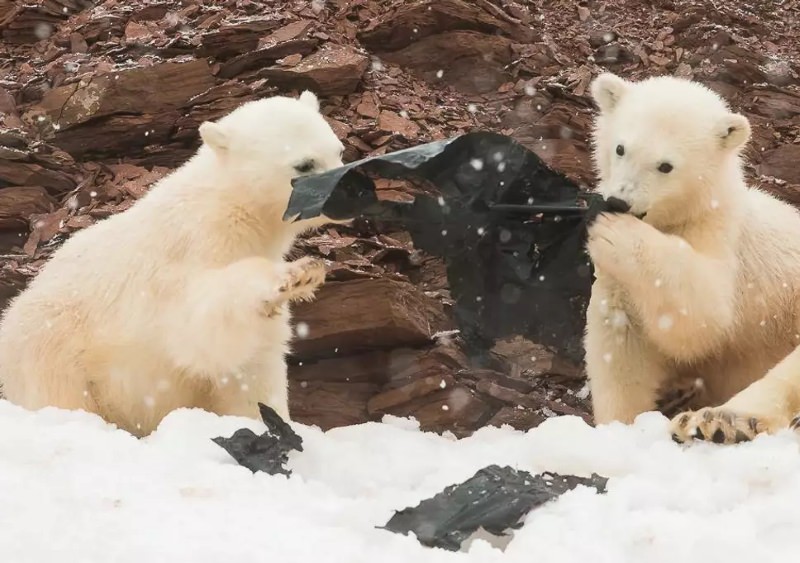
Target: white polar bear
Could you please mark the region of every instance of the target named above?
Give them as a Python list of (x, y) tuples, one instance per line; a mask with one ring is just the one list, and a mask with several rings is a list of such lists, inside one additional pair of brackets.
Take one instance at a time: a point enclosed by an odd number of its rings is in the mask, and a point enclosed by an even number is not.
[(286, 357), (291, 331), (287, 301), (310, 299), (325, 277), (324, 264), (307, 259), (287, 263), (284, 258), (299, 233), (331, 221), (325, 217), (292, 223), (281, 220), (290, 196), (292, 177), (340, 166), (343, 146), (319, 112), (318, 100), (312, 92), (303, 92), (299, 99), (278, 96), (246, 103), (215, 123), (205, 121), (199, 129), (203, 144), (192, 158), (158, 183), (129, 209), (75, 234), (58, 250), (31, 283), (7, 308), (0, 323), (0, 381), (5, 398), (31, 410), (50, 406), (91, 411), (137, 436), (148, 435), (168, 412), (181, 407), (198, 407), (218, 414), (258, 417), (257, 401), (270, 405), (285, 419), (289, 420)]
[(712, 405), (695, 412), (682, 412), (671, 421), (675, 440), (704, 439), (728, 443), (749, 439), (759, 432), (773, 432), (790, 426), (800, 410), (800, 294), (800, 215), (793, 207), (745, 184), (740, 152), (751, 135), (747, 118), (732, 112), (718, 95), (698, 83), (667, 76), (632, 83), (607, 72), (592, 82), (591, 91), (600, 110), (594, 131), (595, 157), (600, 179), (598, 191), (606, 197), (616, 197), (630, 205), (630, 214), (604, 214), (590, 228), (588, 249), (597, 271), (587, 314), (586, 357), (596, 423), (630, 422), (640, 413), (654, 409), (658, 395), (681, 380), (702, 378), (706, 390), (690, 408)]

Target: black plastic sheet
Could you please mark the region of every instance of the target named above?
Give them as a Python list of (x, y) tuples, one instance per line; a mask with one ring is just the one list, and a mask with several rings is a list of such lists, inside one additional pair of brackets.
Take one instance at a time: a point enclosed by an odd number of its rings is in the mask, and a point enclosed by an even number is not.
[[(395, 222), (410, 233), (416, 247), (445, 260), (451, 293), (455, 301), (455, 316), (461, 332), (473, 349), (487, 350), (497, 338), (520, 334), (578, 362), (583, 356), (582, 336), (593, 271), (584, 247), (587, 224), (597, 213), (614, 209), (598, 195), (581, 191), (575, 183), (547, 166), (537, 155), (507, 136), (488, 132), (476, 132), (354, 162), (321, 174), (296, 178), (284, 220), (303, 219), (323, 215), (335, 219), (363, 218)], [(439, 195), (418, 195), (413, 203), (379, 202), (371, 177), (429, 182), (438, 189)]]
[(421, 544), (458, 552), (463, 541), (480, 528), (496, 536), (503, 536), (508, 530), (519, 528), (523, 517), (533, 509), (540, 506), (581, 485), (594, 488), (600, 493), (606, 493), (607, 478), (594, 474), (589, 478), (566, 476), (547, 472), (534, 476), (524, 471), (517, 471), (511, 468), (493, 465), (480, 470), (470, 479), (460, 484), (447, 487), (442, 492), (412, 508), (397, 512), (382, 529), (402, 534), (413, 532)]
[(288, 453), (294, 450), (303, 451), (302, 438), (271, 408), (259, 402), (259, 409), (263, 422), (267, 425), (267, 430), (259, 436), (247, 428), (238, 429), (230, 438), (217, 437), (211, 440), (227, 451), (238, 463), (254, 472), (261, 471), (273, 475), (277, 474), (290, 475), (291, 471), (285, 468), (285, 464), (288, 460)]

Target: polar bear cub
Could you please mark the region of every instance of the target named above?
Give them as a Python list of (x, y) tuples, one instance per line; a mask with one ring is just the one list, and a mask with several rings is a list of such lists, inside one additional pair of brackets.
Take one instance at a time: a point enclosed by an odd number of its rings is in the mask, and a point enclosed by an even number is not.
[(590, 228), (588, 249), (597, 271), (587, 314), (586, 359), (597, 423), (630, 422), (639, 414), (655, 408), (658, 395), (683, 380), (703, 380), (703, 391), (689, 407), (703, 409), (678, 414), (672, 421), (673, 436), (679, 441), (697, 438), (727, 443), (749, 439), (759, 432), (772, 432), (789, 426), (800, 411), (800, 322), (800, 215), (793, 207), (746, 185), (740, 153), (751, 135), (747, 118), (732, 112), (717, 94), (696, 82), (672, 77), (657, 77), (633, 83), (606, 72), (594, 80), (590, 90), (600, 110), (594, 132), (595, 160), (599, 175), (599, 193), (626, 201), (631, 213), (602, 215)]
[(320, 113), (316, 95), (304, 91), (298, 99), (277, 96), (244, 104), (216, 122), (203, 122), (199, 130), (203, 143), (191, 160), (157, 183), (129, 209), (75, 234), (58, 250), (31, 283), (8, 307), (0, 322), (0, 382), (6, 399), (30, 409), (52, 406), (93, 412), (139, 437), (150, 433), (167, 413), (179, 407), (198, 407), (223, 415), (259, 416), (257, 402), (265, 402), (289, 420), (286, 355), (292, 332), (287, 302), (310, 299), (325, 277), (324, 264), (306, 258), (287, 263), (284, 258), (299, 233), (329, 222), (325, 217), (291, 223), (281, 220), (291, 193), (291, 178), (340, 166), (343, 146)]

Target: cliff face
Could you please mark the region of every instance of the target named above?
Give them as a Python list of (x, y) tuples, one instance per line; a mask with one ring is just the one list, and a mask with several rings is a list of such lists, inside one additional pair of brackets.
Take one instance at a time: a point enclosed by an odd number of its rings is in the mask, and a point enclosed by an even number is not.
[[(666, 73), (698, 79), (726, 97), (754, 126), (747, 170), (753, 183), (800, 203), (800, 96), (798, 92), (798, 6), (756, 2), (608, 0), (579, 3), (557, 0), (446, 0), (178, 1), (0, 0), (0, 307), (25, 284), (58, 245), (73, 232), (128, 207), (154, 181), (182, 163), (198, 145), (197, 126), (253, 98), (311, 87), (322, 99), (323, 110), (347, 148), (346, 161), (482, 128), (511, 135), (586, 188), (594, 181), (588, 142), (593, 108), (586, 91), (591, 78), (603, 68), (633, 79)], [(508, 423), (524, 429), (556, 413), (590, 417), (582, 370), (519, 337), (497, 344), (495, 365), (479, 369), (470, 364), (450, 321), (450, 300), (442, 262), (414, 249), (406, 232), (384, 232), (370, 224), (349, 228), (327, 229), (302, 240), (297, 251), (325, 257), (334, 264), (317, 302), (298, 308), (299, 337), (291, 363), (293, 417), (326, 428), (378, 419), (385, 414), (417, 417), (424, 428), (465, 434), (483, 425)], [(409, 199), (407, 184), (380, 181), (382, 198)]]

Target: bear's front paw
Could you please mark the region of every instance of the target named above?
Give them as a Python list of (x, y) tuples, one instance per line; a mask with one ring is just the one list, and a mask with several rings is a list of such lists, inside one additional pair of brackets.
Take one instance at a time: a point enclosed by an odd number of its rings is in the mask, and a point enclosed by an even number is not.
[(692, 412), (685, 412), (678, 415), (673, 418), (670, 425), (673, 440), (679, 443), (683, 443), (695, 440), (703, 440), (721, 444), (732, 444), (752, 440), (757, 434), (766, 433), (772, 433), (787, 426), (779, 420), (768, 417), (746, 415), (737, 413), (721, 408), (714, 408), (708, 407)]
[(287, 301), (306, 300), (313, 298), (316, 289), (324, 283), (326, 275), (326, 271), (324, 263), (320, 260), (307, 257), (287, 264), (287, 272), (279, 288), (279, 291)]
[(604, 213), (599, 216), (589, 229), (587, 248), (592, 261), (597, 269), (618, 277), (630, 272), (634, 272), (638, 254), (642, 245), (641, 240), (642, 226), (646, 226), (643, 222), (628, 214), (610, 214)]
[(288, 302), (303, 301), (308, 301), (312, 299), (318, 287), (324, 283), (326, 275), (325, 265), (321, 260), (305, 257), (285, 265), (285, 271), (279, 283), (277, 299), (267, 304), (266, 313), (269, 318), (276, 316), (280, 311), (283, 304)]

